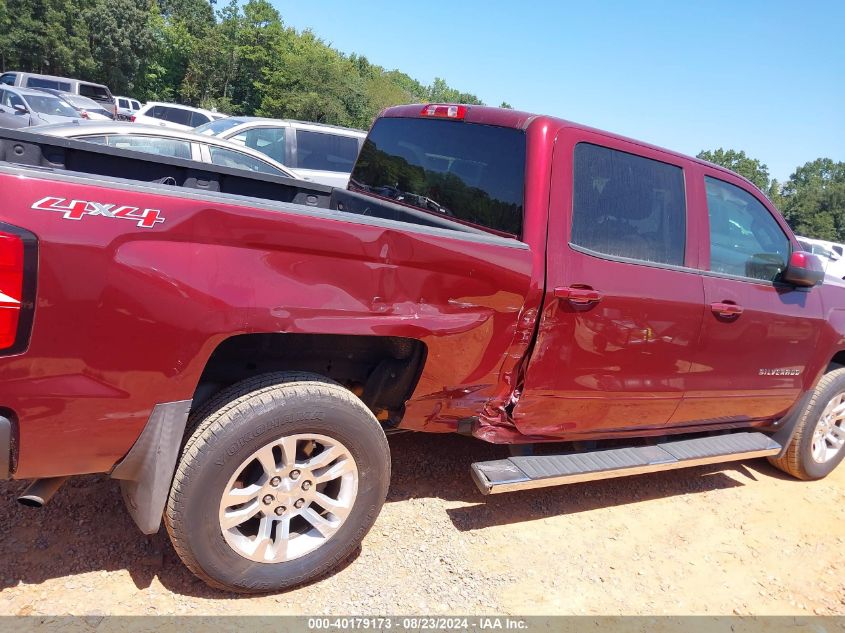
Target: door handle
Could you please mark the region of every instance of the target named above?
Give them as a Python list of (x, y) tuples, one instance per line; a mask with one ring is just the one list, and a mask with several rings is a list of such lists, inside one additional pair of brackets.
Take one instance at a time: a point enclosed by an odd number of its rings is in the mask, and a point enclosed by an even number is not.
[(559, 287), (554, 289), (554, 295), (556, 298), (566, 300), (573, 304), (583, 306), (599, 302), (603, 296), (600, 292), (588, 287)]
[(711, 303), (711, 311), (718, 316), (725, 317), (737, 317), (742, 314), (743, 310), (742, 307), (732, 302), (724, 301), (726, 302), (717, 302)]

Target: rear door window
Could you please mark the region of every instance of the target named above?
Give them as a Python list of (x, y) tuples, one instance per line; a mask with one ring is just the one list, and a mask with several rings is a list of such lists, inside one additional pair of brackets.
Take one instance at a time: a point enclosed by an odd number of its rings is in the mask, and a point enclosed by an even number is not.
[(12, 73), (7, 73), (0, 76), (0, 84), (2, 84), (14, 86), (16, 78), (16, 75)]
[(357, 138), (307, 130), (299, 129), (296, 132), (296, 159), (297, 167), (304, 169), (318, 170), (347, 173), (351, 172), (357, 158), (359, 146)]
[(191, 111), (185, 109), (172, 107), (165, 107), (164, 119), (170, 122), (181, 125), (190, 126), (191, 116)]
[(37, 77), (29, 77), (27, 79), (26, 86), (32, 88), (45, 88), (63, 91), (64, 92), (70, 92), (71, 88), (71, 83)]
[(686, 231), (686, 208), (683, 170), (679, 167), (633, 154), (587, 143), (578, 143), (575, 148), (572, 232), (571, 243), (599, 254), (680, 266), (684, 264)]
[(118, 106), (121, 108), (125, 109), (129, 109), (129, 104), (128, 100), (124, 99), (118, 99)]
[(228, 139), (232, 141), (260, 152), (275, 160), (280, 163), (285, 164), (285, 128), (281, 127), (262, 127), (248, 130)]
[(381, 118), (376, 121), (362, 148), (350, 178), (349, 189), (369, 193), (432, 213), (489, 229), (495, 232), (519, 237), (522, 232), (526, 142), (524, 131), (511, 128), (436, 119), (398, 118)]
[(131, 135), (108, 135), (108, 145), (117, 148), (136, 151), (177, 158), (188, 159), (192, 158), (190, 141), (162, 137)]
[(147, 115), (148, 116), (159, 119), (164, 119), (165, 117), (166, 108), (161, 105), (155, 105), (152, 109), (148, 110)]
[(791, 248), (789, 239), (766, 207), (750, 193), (735, 185), (707, 176), (705, 180), (710, 228), (710, 270), (719, 273), (759, 280), (774, 281), (785, 268)]

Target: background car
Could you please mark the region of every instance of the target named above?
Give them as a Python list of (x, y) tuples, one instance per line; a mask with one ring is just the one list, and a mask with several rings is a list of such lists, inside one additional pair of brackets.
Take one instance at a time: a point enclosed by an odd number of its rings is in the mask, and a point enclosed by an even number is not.
[(123, 96), (115, 96), (115, 100), (117, 108), (117, 120), (131, 120), (131, 117), (141, 110), (142, 106), (138, 100)]
[(44, 126), (37, 129), (39, 133), (108, 145), (112, 147), (155, 154), (157, 155), (191, 160), (267, 174), (295, 178), (299, 177), (277, 162), (260, 153), (222, 139), (205, 137), (180, 130), (123, 122), (78, 122), (74, 124)]
[(66, 123), (74, 120), (78, 120), (82, 117), (69, 103), (57, 96), (38, 90), (16, 88), (6, 85), (0, 85), (0, 127), (17, 128), (42, 125), (53, 123)]
[(845, 257), (841, 256), (835, 249), (830, 247), (836, 244), (833, 243), (801, 236), (797, 236), (798, 241), (804, 250), (817, 255), (824, 266), (827, 275), (842, 279), (845, 278)]
[(840, 257), (845, 256), (845, 244), (842, 244), (826, 240), (804, 237), (799, 236), (799, 239), (809, 243), (817, 244), (827, 248)]
[(113, 97), (108, 87), (104, 85), (72, 78), (16, 71), (10, 71), (0, 75), (0, 84), (4, 84), (18, 87), (31, 88), (42, 88), (51, 89), (78, 95), (92, 99), (114, 114), (116, 108)]
[(114, 116), (112, 112), (103, 107), (100, 103), (86, 97), (53, 89), (41, 88), (40, 90), (54, 95), (69, 103), (80, 115), (83, 119), (94, 120), (113, 120)]
[(362, 130), (322, 124), (254, 117), (229, 117), (222, 120), (210, 122), (195, 129), (197, 133), (227, 139), (240, 145), (256, 150), (285, 165), (296, 172), (303, 179), (337, 187), (345, 187), (366, 135)]
[(207, 110), (178, 104), (155, 102), (148, 102), (135, 114), (131, 118), (132, 122), (150, 125), (155, 125), (175, 129), (179, 129), (187, 131), (217, 119), (225, 118), (225, 115)]

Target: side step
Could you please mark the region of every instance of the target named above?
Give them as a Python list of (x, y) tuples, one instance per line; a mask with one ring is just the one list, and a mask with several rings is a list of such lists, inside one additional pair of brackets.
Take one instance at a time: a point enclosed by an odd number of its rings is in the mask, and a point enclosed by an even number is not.
[(655, 445), (601, 450), (590, 452), (556, 455), (516, 456), (505, 459), (474, 463), (471, 468), (473, 479), (484, 495), (610, 478), (775, 455), (780, 452), (781, 446), (769, 436), (758, 432), (742, 432), (731, 434), (662, 442)]

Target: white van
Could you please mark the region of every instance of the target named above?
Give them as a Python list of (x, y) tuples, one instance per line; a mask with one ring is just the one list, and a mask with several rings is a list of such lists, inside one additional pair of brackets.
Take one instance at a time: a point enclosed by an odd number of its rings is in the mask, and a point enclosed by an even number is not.
[(116, 115), (116, 107), (114, 98), (108, 87), (104, 85), (72, 78), (16, 71), (10, 71), (0, 75), (0, 84), (25, 88), (53, 89), (90, 98), (99, 103), (114, 116)]
[(263, 153), (291, 169), (303, 179), (335, 187), (345, 187), (362, 145), (366, 137), (366, 132), (356, 129), (324, 124), (256, 117), (235, 116), (219, 121), (210, 122), (195, 129), (196, 133), (215, 136), (232, 141)]

